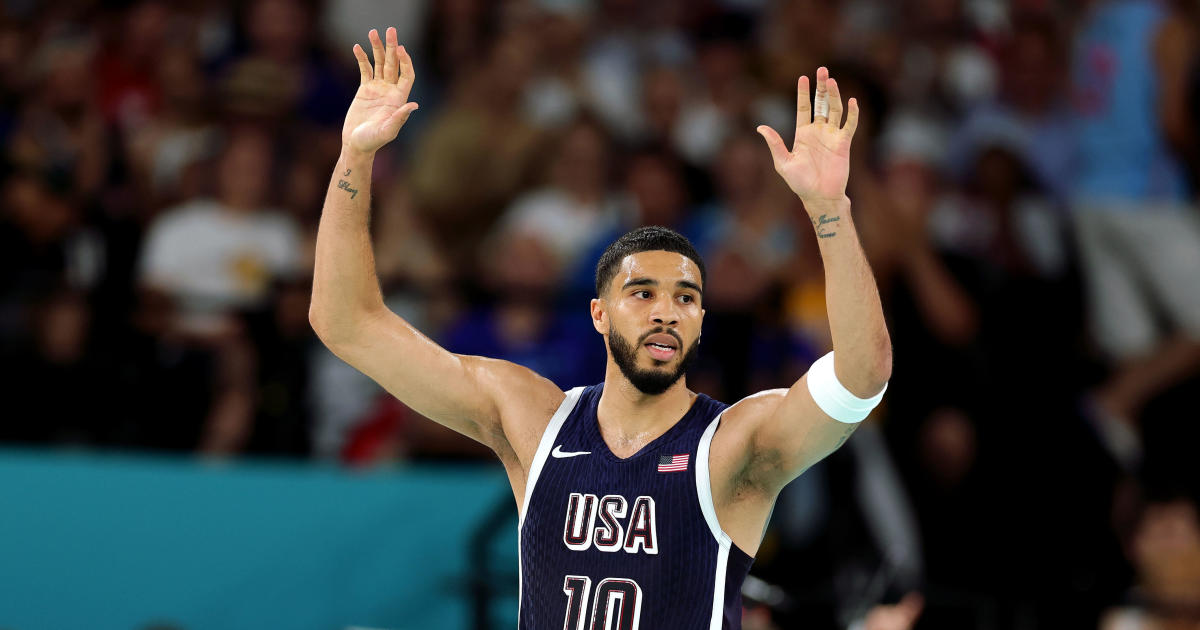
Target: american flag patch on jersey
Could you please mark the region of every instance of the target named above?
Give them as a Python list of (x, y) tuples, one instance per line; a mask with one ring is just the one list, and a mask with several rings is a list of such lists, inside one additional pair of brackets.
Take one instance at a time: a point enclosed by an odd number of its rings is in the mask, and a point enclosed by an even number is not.
[(666, 472), (683, 471), (687, 469), (689, 458), (689, 454), (679, 454), (675, 455), (666, 455), (660, 456), (657, 471), (660, 472)]

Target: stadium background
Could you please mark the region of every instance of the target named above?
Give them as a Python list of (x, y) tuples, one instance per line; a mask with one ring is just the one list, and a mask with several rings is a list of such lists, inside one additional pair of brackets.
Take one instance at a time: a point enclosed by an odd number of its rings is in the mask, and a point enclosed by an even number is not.
[[(450, 350), (506, 358), (533, 368), (565, 388), (602, 379), (603, 346), (585, 319), (595, 257), (614, 236), (638, 224), (671, 225), (693, 239), (709, 264), (705, 344), (688, 384), (725, 401), (790, 383), (829, 347), (820, 258), (801, 208), (773, 172), (755, 123), (791, 130), (796, 77), (824, 63), (865, 112), (853, 147), (849, 195), (894, 336), (895, 373), (884, 405), (846, 446), (783, 492), (753, 572), (746, 628), (843, 628), (912, 591), (925, 596), (918, 628), (1184, 628), (1200, 617), (1200, 530), (1195, 512), (1198, 378), (1191, 362), (1148, 386), (1131, 432), (1116, 430), (1096, 401), (1118, 366), (1088, 304), (1089, 259), (1079, 256), (1075, 167), (1099, 151), (1137, 156), (1137, 139), (1078, 123), (1096, 110), (1096, 88), (1145, 96), (1139, 114), (1194, 180), (1200, 19), (1191, 3), (1027, 0), (694, 0), (444, 0), (45, 2), (10, 0), (0, 8), (0, 383), (0, 628), (509, 628), (515, 608), (515, 506), (491, 454), (413, 414), (327, 352), (308, 328), (307, 309), (316, 224), (357, 74), (350, 50), (370, 29), (396, 25), (417, 66), (417, 112), (375, 163), (374, 235), (379, 274), (390, 306)], [(1099, 81), (1132, 60), (1117, 39), (1153, 29), (1156, 61), (1128, 88)], [(1124, 199), (1134, 208), (1161, 200), (1135, 192)], [(1177, 322), (1158, 316), (1163, 339), (1177, 332)], [(1149, 160), (1130, 169), (1155, 178)]]

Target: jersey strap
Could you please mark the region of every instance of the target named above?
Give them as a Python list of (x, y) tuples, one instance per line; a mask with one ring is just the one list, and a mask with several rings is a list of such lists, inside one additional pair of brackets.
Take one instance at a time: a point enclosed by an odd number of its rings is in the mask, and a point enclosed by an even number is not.
[(702, 514), (713, 536), (718, 544), (718, 553), (715, 573), (710, 630), (722, 630), (725, 604), (724, 597), (727, 584), (727, 571), (729, 554), (732, 543), (731, 539), (719, 525), (712, 494), (709, 461), (711, 443), (723, 412), (713, 419), (700, 439), (697, 450), (695, 470), (697, 493)]
[(526, 480), (522, 507), (519, 517), (518, 532), (523, 524), (537, 480), (554, 444), (561, 427), (574, 409), (585, 388), (581, 386), (569, 390), (544, 431)]

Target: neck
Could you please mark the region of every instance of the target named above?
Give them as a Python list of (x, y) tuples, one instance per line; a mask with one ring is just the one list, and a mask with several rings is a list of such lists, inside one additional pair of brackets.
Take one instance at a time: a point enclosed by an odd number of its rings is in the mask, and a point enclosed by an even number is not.
[(606, 369), (605, 386), (599, 402), (597, 411), (599, 424), (606, 438), (614, 438), (622, 442), (628, 441), (639, 442), (641, 446), (660, 435), (682, 418), (690, 408), (697, 395), (686, 387), (686, 380), (683, 376), (662, 394), (646, 394), (637, 389), (624, 375), (610, 356)]

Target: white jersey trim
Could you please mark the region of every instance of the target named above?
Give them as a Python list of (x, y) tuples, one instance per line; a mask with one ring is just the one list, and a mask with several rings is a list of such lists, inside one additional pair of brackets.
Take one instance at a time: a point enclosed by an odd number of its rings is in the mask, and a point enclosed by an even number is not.
[(727, 577), (727, 564), (732, 541), (726, 532), (720, 527), (712, 494), (709, 460), (711, 442), (724, 412), (721, 413), (710, 424), (702, 436), (698, 445), (695, 470), (698, 497), (703, 516), (719, 546), (714, 580), (713, 606), (709, 630), (722, 630), (723, 626), (724, 600)]
[(567, 391), (563, 400), (548, 424), (543, 433), (527, 476), (518, 525), (518, 579), (519, 583), (518, 598), (518, 624), (520, 624), (520, 608), (523, 597), (523, 568), (521, 548), (521, 533), (524, 521), (535, 485), (544, 464), (548, 457), (559, 432), (566, 419), (574, 409), (585, 387), (580, 386)]
[(537, 481), (545, 462), (549, 456), (561, 427), (576, 405), (585, 387), (576, 387), (566, 392), (565, 397), (548, 424), (543, 433), (530, 468), (526, 481), (521, 511), (520, 510), (518, 532), (520, 532)]
[(710, 424), (700, 439), (697, 451), (696, 464), (696, 477), (697, 491), (701, 510), (705, 520), (717, 542), (726, 547), (730, 546), (732, 540), (721, 528), (718, 520), (712, 495), (709, 458), (711, 442), (723, 414), (722, 411)]

